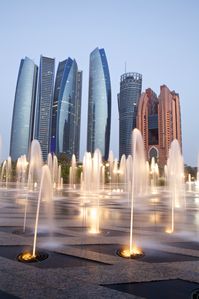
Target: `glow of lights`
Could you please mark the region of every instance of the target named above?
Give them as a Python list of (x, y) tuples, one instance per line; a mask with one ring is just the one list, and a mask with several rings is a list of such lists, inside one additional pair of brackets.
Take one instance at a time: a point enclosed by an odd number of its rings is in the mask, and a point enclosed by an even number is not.
[(137, 247), (136, 244), (133, 244), (131, 252), (129, 248), (122, 249), (118, 251), (118, 255), (124, 258), (134, 258), (143, 256), (144, 254), (142, 250), (142, 249)]

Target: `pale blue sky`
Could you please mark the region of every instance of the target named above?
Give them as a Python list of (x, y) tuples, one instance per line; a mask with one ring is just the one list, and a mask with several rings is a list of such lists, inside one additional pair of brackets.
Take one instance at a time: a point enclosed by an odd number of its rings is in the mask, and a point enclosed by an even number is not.
[(7, 158), (9, 150), (10, 131), (15, 89), (20, 59), (27, 56), (39, 64), (40, 54), (56, 58), (56, 64), (69, 56), (76, 59), (79, 67), (83, 72), (82, 122), (81, 131), (81, 153), (85, 152), (86, 140), (89, 54), (96, 46), (105, 48), (110, 70), (112, 89), (112, 113), (111, 146), (116, 156), (118, 156), (118, 121), (117, 94), (119, 90), (120, 75), (124, 72), (125, 60), (127, 64), (127, 71), (133, 71), (140, 72), (143, 76), (143, 90), (150, 87), (159, 95), (159, 85), (165, 84), (172, 90), (174, 90), (180, 94), (181, 104), (183, 143), (183, 151), (185, 162), (191, 165), (196, 165), (197, 157), (199, 150), (199, 95), (198, 91), (199, 79), (199, 0), (100, 0), (75, 0), (71, 1), (65, 0), (0, 0), (0, 35), (1, 41), (0, 52), (0, 131), (3, 141), (3, 158)]

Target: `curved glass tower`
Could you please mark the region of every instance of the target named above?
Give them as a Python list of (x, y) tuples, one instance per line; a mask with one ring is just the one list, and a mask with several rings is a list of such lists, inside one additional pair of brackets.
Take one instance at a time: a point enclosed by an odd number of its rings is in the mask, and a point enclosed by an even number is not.
[(55, 139), (56, 148), (55, 152), (58, 154), (65, 153), (69, 160), (71, 159), (73, 154), (75, 154), (78, 160), (79, 156), (80, 118), (81, 110), (81, 100), (82, 78), (82, 72), (79, 72), (76, 61), (69, 58), (66, 61), (60, 62), (58, 67), (55, 86), (55, 92), (53, 108), (52, 137), (52, 148)]
[(34, 113), (35, 103), (36, 90), (37, 72), (38, 68), (30, 58), (26, 57), (22, 59), (20, 65), (17, 82), (13, 112), (11, 133), (10, 148), (10, 155), (13, 160), (17, 160), (21, 155), (28, 155), (29, 149), (30, 144), (33, 138)]
[(138, 73), (132, 72), (130, 73), (125, 73), (121, 76), (120, 83), (120, 92), (118, 95), (118, 99), (119, 121), (119, 159), (124, 153), (127, 157), (132, 154), (131, 143), (131, 139), (132, 131), (136, 126), (137, 105), (139, 98), (141, 94), (142, 84), (142, 75)]
[(106, 55), (104, 49), (96, 48), (90, 55), (89, 80), (89, 88), (88, 111), (88, 116), (87, 139), (87, 151), (93, 153), (96, 148), (100, 150), (104, 159), (107, 160), (109, 153), (110, 135), (111, 113), (111, 87), (109, 71)]
[(54, 76), (55, 63), (55, 59), (43, 56), (40, 56), (40, 63), (38, 83), (37, 100), (36, 118), (35, 127), (35, 134), (34, 138), (38, 139), (40, 143), (43, 157), (44, 160), (47, 160), (47, 156), (50, 150), (51, 132), (52, 107), (53, 101)]

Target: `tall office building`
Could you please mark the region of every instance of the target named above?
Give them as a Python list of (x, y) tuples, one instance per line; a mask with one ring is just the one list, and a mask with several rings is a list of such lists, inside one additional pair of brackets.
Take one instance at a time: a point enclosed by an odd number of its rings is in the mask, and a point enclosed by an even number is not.
[(10, 144), (10, 155), (15, 162), (21, 155), (28, 155), (29, 151), (30, 144), (33, 138), (34, 114), (35, 104), (36, 90), (37, 72), (38, 68), (30, 58), (26, 57), (22, 59), (20, 65), (17, 82), (15, 96), (13, 112), (12, 121), (11, 135)]
[(132, 153), (131, 144), (131, 140), (132, 130), (136, 127), (136, 123), (137, 103), (139, 98), (141, 94), (142, 84), (142, 75), (138, 73), (133, 72), (129, 73), (126, 73), (121, 76), (120, 85), (120, 92), (118, 95), (118, 99), (119, 121), (119, 159), (125, 153), (126, 157)]
[(182, 149), (181, 122), (180, 104), (179, 95), (174, 91), (170, 91), (166, 85), (160, 86), (160, 94), (158, 98), (151, 89), (147, 89), (141, 96), (138, 103), (137, 120), (137, 127), (141, 132), (143, 136), (146, 154), (149, 161), (153, 156), (160, 166), (164, 166), (166, 163), (171, 142), (175, 139), (179, 140), (178, 141)]
[(89, 78), (89, 88), (88, 111), (87, 139), (87, 151), (93, 153), (96, 148), (100, 150), (104, 159), (107, 160), (109, 154), (110, 136), (111, 114), (111, 87), (109, 71), (106, 55), (104, 49), (96, 48), (90, 55)]
[(53, 103), (52, 126), (51, 151), (55, 152), (58, 154), (65, 153), (69, 160), (71, 159), (73, 154), (75, 154), (77, 159), (79, 158), (79, 149), (80, 127), (81, 104), (82, 86), (82, 72), (78, 71), (78, 69), (76, 61), (69, 58), (61, 62), (60, 62), (58, 66), (55, 84), (54, 99)]
[(52, 106), (53, 102), (53, 96), (54, 78), (55, 60), (52, 58), (41, 56), (40, 61), (38, 85), (37, 103), (36, 112), (35, 134), (35, 138), (39, 140), (41, 147), (43, 158), (46, 161), (48, 153), (50, 151), (51, 131)]

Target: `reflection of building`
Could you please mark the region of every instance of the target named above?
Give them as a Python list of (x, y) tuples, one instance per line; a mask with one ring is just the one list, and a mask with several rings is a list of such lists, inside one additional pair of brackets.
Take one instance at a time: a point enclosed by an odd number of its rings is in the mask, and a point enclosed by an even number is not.
[(10, 154), (13, 160), (17, 160), (21, 155), (28, 155), (29, 149), (30, 144), (33, 138), (34, 114), (35, 100), (36, 90), (37, 68), (33, 61), (26, 57), (26, 58), (21, 60), (18, 77), (15, 95), (15, 99), (13, 113), (11, 134), (10, 147)]
[(169, 148), (172, 140), (177, 139), (182, 147), (181, 128), (181, 121), (180, 106), (179, 95), (173, 91), (170, 91), (167, 86), (164, 85), (160, 87), (160, 94), (158, 98), (151, 89), (147, 89), (141, 96), (138, 102), (137, 119), (137, 127), (141, 132), (143, 136), (145, 148), (148, 160), (149, 160), (154, 156), (159, 163), (162, 167), (167, 162)]
[(58, 154), (65, 153), (70, 160), (73, 154), (75, 154), (77, 159), (79, 158), (79, 149), (80, 127), (81, 103), (82, 81), (82, 72), (78, 71), (77, 64), (75, 60), (68, 58), (67, 60), (60, 62), (58, 68), (56, 77), (53, 107), (52, 120), (51, 151)]
[(87, 151), (93, 153), (96, 148), (100, 150), (104, 159), (106, 160), (108, 159), (110, 139), (111, 110), (111, 88), (109, 71), (106, 56), (104, 49), (100, 49), (96, 48), (90, 55), (89, 81), (89, 89), (88, 112), (88, 116), (87, 139)]
[(131, 139), (132, 131), (136, 126), (136, 112), (137, 108), (136, 106), (139, 98), (141, 94), (142, 84), (142, 75), (138, 73), (126, 73), (121, 76), (120, 85), (120, 92), (118, 95), (119, 122), (119, 155), (120, 159), (123, 154), (127, 156), (131, 154)]
[(40, 62), (38, 87), (37, 104), (36, 115), (35, 134), (35, 138), (39, 140), (44, 160), (46, 160), (48, 154), (50, 150), (51, 128), (52, 107), (53, 99), (54, 76), (55, 60), (47, 57), (41, 56)]

